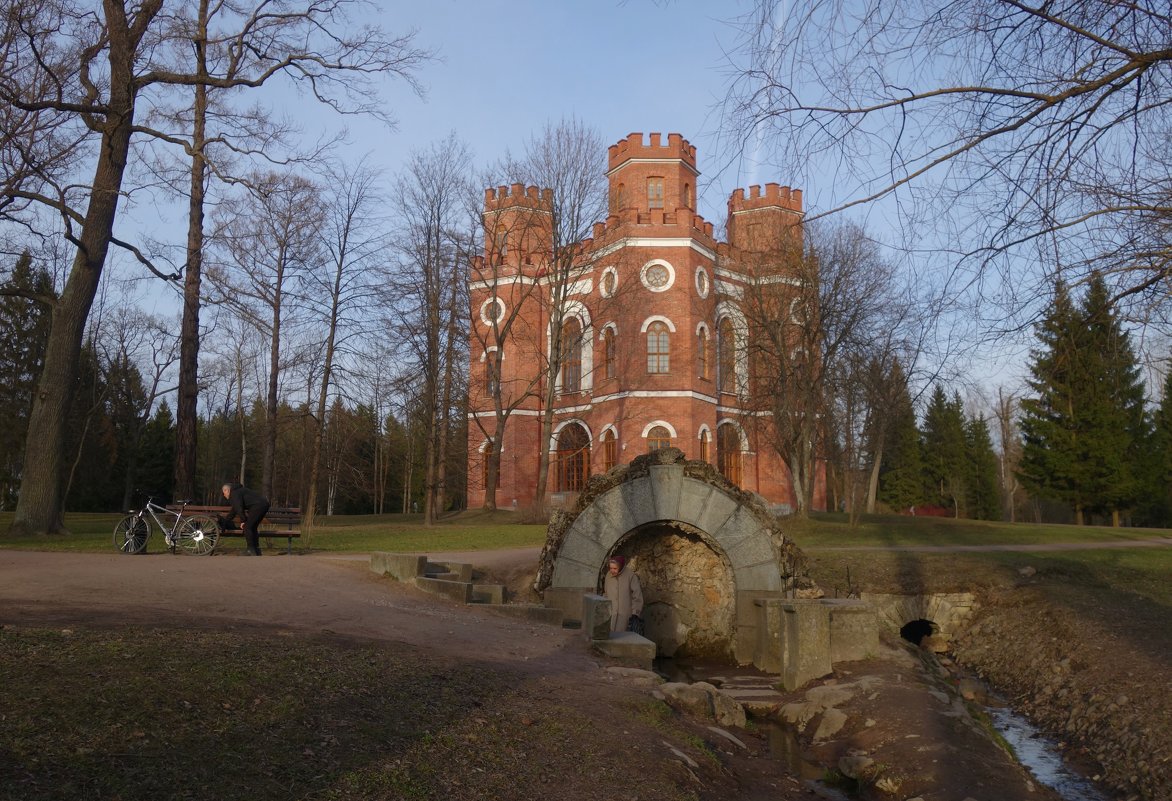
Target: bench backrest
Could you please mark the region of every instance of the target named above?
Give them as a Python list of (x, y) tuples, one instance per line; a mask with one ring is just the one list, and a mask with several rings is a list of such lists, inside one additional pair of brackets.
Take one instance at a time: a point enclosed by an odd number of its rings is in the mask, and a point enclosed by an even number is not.
[[(301, 521), (301, 511), (299, 507), (274, 507), (270, 508), (261, 524), (262, 528), (267, 525), (276, 526), (298, 526)], [(232, 509), (228, 506), (188, 505), (184, 507), (176, 505), (167, 505), (168, 510), (178, 512), (182, 509), (185, 515), (203, 514), (215, 517), (228, 515)]]

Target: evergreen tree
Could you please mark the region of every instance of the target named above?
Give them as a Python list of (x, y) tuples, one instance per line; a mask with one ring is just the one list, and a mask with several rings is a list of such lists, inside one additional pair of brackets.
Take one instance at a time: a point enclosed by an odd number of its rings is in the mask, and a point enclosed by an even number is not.
[(965, 426), (965, 436), (969, 470), (967, 485), (968, 497), (967, 501), (968, 515), (975, 519), (994, 520), (999, 519), (1001, 512), (998, 467), (998, 460), (994, 451), (987, 422), (983, 417), (975, 416), (968, 420)]
[(0, 509), (14, 508), (21, 477), (25, 439), (34, 388), (42, 366), (49, 330), (50, 317), (47, 302), (53, 298), (52, 280), (46, 271), (33, 269), (30, 256), (26, 251), (19, 258), (10, 277), (0, 288), (0, 417), (4, 422), (0, 427)]
[(958, 394), (949, 402), (942, 387), (937, 385), (934, 390), (925, 415), (923, 433), (923, 453), (926, 500), (930, 503), (952, 509), (955, 517), (965, 516), (968, 493), (967, 487), (970, 470), (968, 461), (965, 434), (965, 419), (962, 402)]
[(1168, 526), (1172, 521), (1172, 369), (1169, 369), (1164, 382), (1161, 401), (1153, 416), (1152, 425), (1153, 430), (1149, 456), (1145, 463), (1149, 466), (1146, 476), (1148, 480), (1149, 496), (1152, 502), (1147, 515), (1149, 524)]
[(1081, 414), (1084, 421), (1083, 447), (1087, 463), (1087, 491), (1094, 511), (1111, 515), (1113, 525), (1119, 526), (1121, 513), (1132, 508), (1141, 496), (1141, 453), (1150, 437), (1144, 407), (1144, 388), (1137, 359), (1128, 334), (1119, 323), (1105, 281), (1097, 274), (1092, 277), (1083, 305), (1083, 317), (1088, 339), (1086, 356), (1087, 380)]
[(163, 400), (156, 408), (155, 413), (146, 424), (142, 432), (138, 454), (137, 469), (138, 484), (143, 488), (149, 488), (167, 498), (172, 499), (172, 489), (174, 478), (173, 470), (175, 447), (175, 419), (167, 401)]
[(899, 387), (894, 404), (890, 411), (891, 417), (888, 427), (883, 459), (880, 469), (878, 499), (892, 509), (901, 511), (923, 503), (923, 484), (924, 466), (921, 452), (920, 433), (917, 427), (916, 415), (905, 375), (897, 360), (893, 366), (891, 379)]
[(1030, 378), (1026, 382), (1034, 394), (1022, 398), (1021, 405), (1022, 454), (1018, 467), (1018, 475), (1024, 487), (1036, 495), (1069, 504), (1075, 510), (1076, 522), (1082, 523), (1084, 510), (1089, 500), (1085, 493), (1086, 467), (1081, 450), (1080, 421), (1076, 413), (1081, 401), (1081, 390), (1086, 381), (1082, 360), (1085, 350), (1082, 322), (1064, 283), (1057, 282), (1054, 301), (1047, 316), (1039, 324), (1035, 332), (1039, 345), (1031, 354)]
[(1030, 388), (1037, 394), (1022, 401), (1023, 454), (1019, 470), (1024, 485), (1040, 495), (1068, 503), (1074, 508), (1076, 523), (1083, 523), (1088, 510), (1111, 514), (1113, 524), (1119, 525), (1121, 513), (1134, 505), (1141, 494), (1140, 459), (1148, 437), (1139, 367), (1128, 335), (1116, 317), (1105, 282), (1100, 275), (1094, 275), (1081, 308), (1076, 311), (1064, 286), (1059, 283), (1051, 313), (1039, 326), (1037, 335), (1042, 347), (1032, 353)]

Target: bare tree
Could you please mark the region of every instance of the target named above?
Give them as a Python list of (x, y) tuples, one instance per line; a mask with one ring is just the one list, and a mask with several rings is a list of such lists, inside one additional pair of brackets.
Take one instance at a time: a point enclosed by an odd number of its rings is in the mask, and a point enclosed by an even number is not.
[(537, 480), (534, 499), (535, 509), (545, 510), (552, 441), (552, 431), (562, 365), (569, 343), (563, 342), (571, 293), (577, 282), (592, 270), (595, 254), (583, 244), (591, 235), (594, 223), (604, 219), (607, 213), (607, 188), (603, 155), (606, 151), (601, 135), (574, 117), (546, 125), (542, 133), (529, 141), (521, 158), (509, 160), (507, 172), (523, 183), (552, 190), (547, 227), (548, 247), (536, 286), (541, 290), (527, 296), (543, 305), (544, 330), (536, 332), (547, 344), (534, 350), (545, 361), (541, 366), (540, 400), (541, 426)]
[(464, 326), (468, 307), (465, 265), (473, 252), (479, 227), (471, 207), (471, 159), (466, 147), (453, 135), (428, 149), (414, 154), (396, 185), (396, 209), (400, 227), (395, 246), (400, 258), (396, 279), (391, 285), (398, 296), (410, 367), (418, 385), (413, 395), (421, 407), (426, 431), (424, 453), (424, 523), (431, 525), (445, 504), (443, 492), (454, 396), (465, 394), (457, 384), (467, 339)]
[(798, 515), (809, 514), (820, 461), (832, 452), (840, 456), (839, 473), (861, 487), (865, 450), (860, 441), (867, 426), (864, 388), (867, 366), (895, 342), (892, 324), (907, 313), (907, 301), (898, 296), (892, 268), (880, 257), (875, 243), (856, 225), (808, 227), (803, 240), (793, 234), (774, 237), (775, 247), (752, 252), (738, 251), (726, 266), (750, 275), (741, 307), (750, 333), (742, 357), (749, 361), (748, 404), (763, 414), (765, 437), (789, 466)]
[(1172, 105), (1172, 27), (1166, 3), (1156, 0), (1106, 4), (1092, 0), (1038, 4), (976, 0), (916, 2), (813, 0), (796, 4), (759, 0), (742, 20), (744, 37), (734, 59), (734, 77), (726, 109), (729, 134), (742, 151), (772, 163), (818, 165), (845, 179), (829, 212), (890, 198), (910, 237), (923, 237), (929, 219), (955, 260), (948, 272), (953, 289), (999, 305), (994, 327), (1004, 331), (1021, 325), (1018, 313), (1036, 314), (1053, 276), (1031, 271), (1039, 264), (1077, 281), (1094, 269), (1117, 272), (1118, 295), (1165, 302), (1172, 266), (1167, 229), (1172, 213), (1172, 175), (1166, 155)]
[(283, 351), (290, 325), (289, 310), (303, 306), (304, 284), (309, 272), (318, 268), (322, 259), (321, 245), (322, 206), (319, 188), (306, 178), (293, 174), (252, 175), (247, 193), (235, 202), (225, 204), (218, 214), (220, 218), (212, 237), (212, 246), (222, 259), (208, 270), (219, 299), (265, 336), (269, 352), (264, 398), (266, 425), (262, 454), (261, 493), (272, 498)]
[[(173, 277), (157, 269), (140, 249), (113, 236), (118, 206), (123, 194), (132, 139), (140, 132), (140, 105), (150, 105), (156, 92), (179, 86), (259, 86), (274, 75), (289, 73), (304, 81), (310, 95), (338, 109), (375, 109), (380, 101), (366, 90), (364, 77), (396, 72), (397, 59), (414, 52), (409, 37), (394, 41), (369, 25), (350, 38), (333, 29), (347, 2), (309, 2), (308, 7), (276, 2), (236, 15), (242, 34), (219, 40), (222, 62), (248, 66), (249, 71), (229, 77), (204, 69), (187, 70), (173, 61), (170, 47), (190, 47), (191, 35), (174, 39), (173, 27), (163, 24), (163, 0), (128, 3), (118, 0), (78, 3), (17, 1), (8, 5), (0, 27), (0, 110), (5, 122), (0, 144), (0, 216), (16, 225), (46, 237), (58, 232), (75, 247), (73, 265), (52, 313), (52, 332), (26, 437), (36, 446), (28, 450), (12, 532), (64, 532), (62, 481), (64, 427), (87, 318), (111, 243), (125, 247), (159, 277)], [(93, 164), (92, 179), (79, 179), (76, 173), (87, 160)], [(297, 30), (281, 27), (297, 18), (305, 23)]]
[(306, 501), (303, 505), (303, 526), (307, 536), (311, 534), (318, 501), (318, 487), (327, 405), (338, 367), (336, 357), (348, 351), (353, 340), (369, 332), (369, 326), (360, 323), (361, 312), (369, 307), (378, 296), (376, 262), (385, 254), (386, 238), (382, 229), (383, 220), (377, 210), (384, 200), (378, 191), (379, 173), (362, 165), (353, 169), (337, 168), (326, 174), (325, 215), (322, 230), (325, 257), (322, 270), (310, 273), (307, 300), (317, 318), (325, 324), (326, 336), (321, 345), (321, 372), (312, 424), (312, 441)]

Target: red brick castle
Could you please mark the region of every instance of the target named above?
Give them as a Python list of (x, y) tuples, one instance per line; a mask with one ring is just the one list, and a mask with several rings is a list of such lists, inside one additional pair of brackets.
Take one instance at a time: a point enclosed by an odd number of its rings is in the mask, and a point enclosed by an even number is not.
[[(633, 133), (608, 149), (609, 215), (593, 226), (593, 237), (572, 244), (573, 275), (554, 276), (549, 254), (559, 251), (551, 221), (552, 191), (519, 185), (485, 190), (485, 255), (471, 266), (471, 302), (468, 506), (483, 507), (486, 487), (496, 479), (495, 503), (500, 509), (531, 506), (537, 479), (542, 412), (548, 389), (542, 375), (553, 343), (560, 339), (561, 366), (555, 379), (548, 494), (555, 507), (569, 502), (591, 476), (654, 449), (679, 447), (688, 458), (708, 461), (742, 488), (758, 493), (777, 508), (794, 506), (789, 471), (767, 438), (768, 415), (751, 409), (752, 329), (742, 307), (745, 295), (759, 280), (785, 281), (775, 263), (766, 279), (751, 255), (777, 248), (781, 240), (801, 242), (802, 192), (775, 184), (734, 191), (728, 202), (727, 243), (714, 238), (713, 225), (696, 213), (697, 149), (679, 135)], [(550, 317), (561, 322), (560, 331), (552, 330)], [(819, 483), (814, 507), (823, 504)], [(562, 316), (551, 307), (560, 297)], [(490, 457), (499, 453), (499, 472)]]

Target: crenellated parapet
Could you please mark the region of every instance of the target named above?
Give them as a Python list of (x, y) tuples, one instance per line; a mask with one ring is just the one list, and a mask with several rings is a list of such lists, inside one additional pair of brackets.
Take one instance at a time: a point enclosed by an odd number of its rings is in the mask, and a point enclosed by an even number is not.
[(760, 185), (750, 185), (747, 197), (743, 188), (738, 188), (732, 193), (728, 202), (728, 208), (730, 216), (739, 212), (770, 208), (774, 208), (801, 213), (803, 209), (802, 204), (802, 190), (767, 182), (762, 193)]
[(696, 165), (696, 148), (678, 133), (668, 133), (667, 142), (663, 143), (661, 133), (650, 133), (649, 142), (645, 142), (642, 132), (634, 132), (608, 148), (608, 171), (612, 170), (631, 159), (679, 159), (695, 169)]
[(485, 212), (489, 212), (501, 210), (508, 208), (523, 208), (537, 210), (553, 210), (553, 190), (549, 188), (542, 189), (536, 186), (525, 186), (519, 182), (508, 186), (503, 185), (496, 188), (486, 188), (485, 193)]

